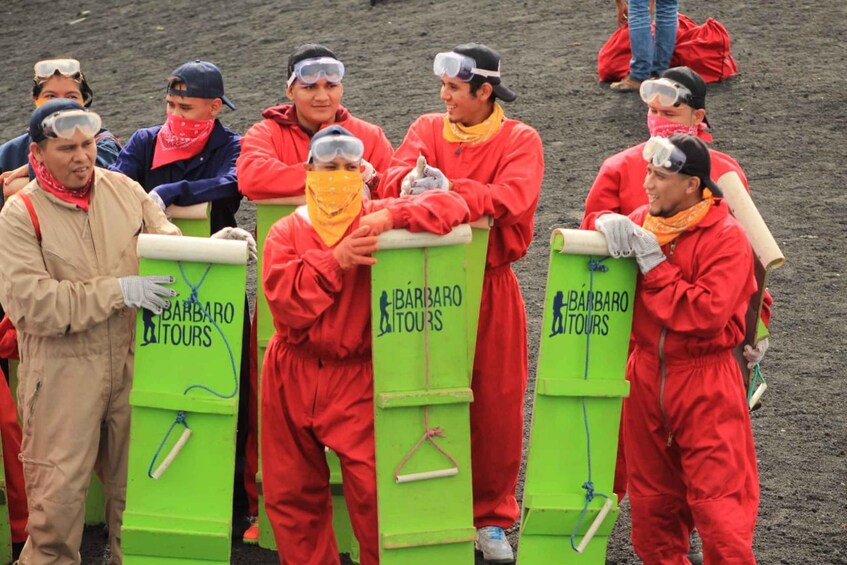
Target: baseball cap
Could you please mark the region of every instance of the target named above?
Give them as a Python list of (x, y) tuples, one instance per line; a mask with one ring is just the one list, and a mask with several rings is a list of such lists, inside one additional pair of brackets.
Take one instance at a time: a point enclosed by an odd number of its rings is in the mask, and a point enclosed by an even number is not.
[(224, 94), (223, 78), (220, 69), (214, 64), (197, 59), (193, 62), (183, 64), (171, 73), (171, 77), (179, 78), (185, 85), (185, 90), (171, 89), (169, 84), (168, 92), (173, 95), (209, 99), (220, 98), (225, 105), (235, 111), (236, 107)]
[(57, 113), (70, 110), (85, 110), (85, 108), (77, 102), (70, 99), (58, 98), (49, 101), (37, 108), (32, 112), (28, 130), (29, 135), (32, 141), (38, 143), (48, 138), (44, 133), (43, 124), (44, 120), (50, 116)]
[[(500, 71), (501, 58), (498, 52), (483, 44), (469, 43), (456, 46), (452, 51), (472, 58), (476, 64), (476, 68), (493, 71)], [(503, 84), (500, 77), (480, 77), (473, 79), (490, 83), (497, 98), (501, 99), (507, 102), (512, 102), (517, 98), (517, 94)]]
[(296, 48), (290, 55), (288, 59), (287, 70), (287, 76), (291, 76), (294, 71), (295, 64), (303, 60), (317, 58), (326, 57), (338, 60), (334, 52), (328, 48), (322, 45), (309, 43), (310, 44), (304, 44)]
[(675, 134), (670, 137), (669, 141), (684, 153), (686, 158), (685, 163), (679, 171), (681, 173), (697, 177), (701, 180), (701, 187), (709, 188), (715, 196), (722, 196), (722, 192), (711, 178), (711, 160), (709, 150), (706, 144), (698, 137), (686, 134)]
[(706, 84), (700, 75), (688, 67), (684, 66), (678, 66), (666, 70), (661, 74), (661, 78), (665, 78), (678, 83), (686, 87), (691, 93), (691, 106), (696, 109), (701, 109), (705, 108), (706, 91)]

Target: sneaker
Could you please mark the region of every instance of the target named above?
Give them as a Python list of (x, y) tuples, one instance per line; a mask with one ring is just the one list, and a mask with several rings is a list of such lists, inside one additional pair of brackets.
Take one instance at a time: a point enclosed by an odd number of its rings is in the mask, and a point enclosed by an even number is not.
[(477, 538), (475, 544), (475, 548), (482, 552), (484, 560), (491, 563), (510, 563), (514, 562), (514, 555), (511, 547), (502, 528), (493, 526), (479, 528), (477, 531)]
[(245, 531), (242, 537), (242, 541), (244, 544), (255, 545), (259, 544), (259, 532), (258, 517), (252, 516), (248, 518), (249, 522), (249, 526)]

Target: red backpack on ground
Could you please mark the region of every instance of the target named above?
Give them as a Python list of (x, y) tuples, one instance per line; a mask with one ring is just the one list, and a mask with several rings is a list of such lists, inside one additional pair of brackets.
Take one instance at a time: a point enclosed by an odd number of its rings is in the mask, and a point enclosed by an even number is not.
[[(671, 62), (671, 66), (687, 65), (700, 74), (706, 82), (716, 82), (737, 74), (737, 65), (730, 52), (730, 37), (724, 26), (711, 17), (699, 27), (690, 17), (680, 13), (675, 50)], [(624, 26), (617, 29), (598, 52), (598, 74), (600, 82), (608, 82), (620, 80), (628, 74), (631, 57), (628, 27)]]

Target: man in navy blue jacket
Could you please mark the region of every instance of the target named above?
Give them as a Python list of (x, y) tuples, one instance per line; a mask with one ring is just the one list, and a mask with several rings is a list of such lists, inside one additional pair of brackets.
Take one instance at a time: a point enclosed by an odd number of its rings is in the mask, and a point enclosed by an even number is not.
[(242, 198), (238, 190), (235, 164), (240, 151), (240, 136), (223, 126), (217, 118), (224, 104), (233, 110), (236, 106), (224, 95), (223, 80), (220, 70), (212, 63), (197, 60), (185, 64), (174, 70), (168, 80), (166, 101), (167, 105), (167, 116), (165, 124), (136, 131), (125, 145), (112, 169), (123, 173), (138, 182), (163, 209), (172, 204), (184, 206), (211, 201), (211, 232), (236, 225), (235, 216)]

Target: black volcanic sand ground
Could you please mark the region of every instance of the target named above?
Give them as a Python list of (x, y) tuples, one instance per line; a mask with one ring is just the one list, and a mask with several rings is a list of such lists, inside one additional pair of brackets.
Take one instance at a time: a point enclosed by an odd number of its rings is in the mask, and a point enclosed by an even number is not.
[[(282, 99), (286, 55), (298, 44), (315, 40), (332, 47), (348, 66), (344, 101), (354, 114), (382, 125), (394, 144), (399, 144), (412, 119), (424, 112), (441, 109), (437, 80), (430, 71), (433, 53), (473, 39), (497, 47), (504, 56), (504, 79), (521, 97), (505, 111), (537, 127), (545, 143), (546, 173), (535, 225), (535, 241), (526, 258), (515, 265), (529, 311), (530, 367), (535, 365), (546, 275), (548, 235), (554, 226), (577, 227), (584, 197), (604, 157), (647, 138), (644, 107), (636, 95), (614, 94), (596, 80), (596, 53), (615, 26), (613, 2), (491, 0), (487, 1), (381, 0), (372, 8), (367, 0), (245, 1), (228, 3), (152, 0), (125, 2), (7, 0), (0, 5), (0, 32), (6, 80), (0, 86), (0, 140), (23, 132), (31, 107), (29, 95), (32, 64), (40, 58), (68, 54), (80, 59), (96, 94), (94, 105), (107, 127), (125, 140), (137, 128), (163, 122), (164, 79), (175, 66), (198, 57), (215, 62), (223, 69), (228, 94), (239, 110), (222, 114), (225, 124), (241, 133), (259, 118), (262, 109)], [(773, 275), (770, 287), (775, 299), (772, 345), (764, 366), (770, 385), (763, 408), (753, 415), (762, 491), (755, 547), (760, 563), (811, 564), (847, 563), (845, 392), (842, 358), (845, 353), (845, 236), (847, 201), (844, 191), (846, 98), (844, 90), (847, 9), (842, 0), (749, 2), (722, 0), (683, 4), (683, 11), (699, 23), (713, 15), (731, 32), (740, 76), (709, 88), (708, 106), (717, 148), (734, 156), (746, 170), (757, 204), (787, 256), (787, 265)], [(624, 511), (607, 553), (611, 563), (638, 564), (628, 540), (628, 515)], [(234, 543), (233, 564), (277, 563), (275, 554)], [(90, 528), (85, 535), (84, 563), (97, 563), (104, 547), (98, 531)], [(253, 207), (244, 203), (242, 221), (251, 228)]]

